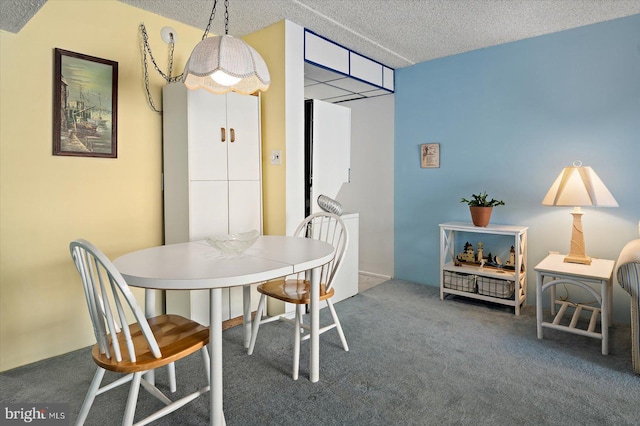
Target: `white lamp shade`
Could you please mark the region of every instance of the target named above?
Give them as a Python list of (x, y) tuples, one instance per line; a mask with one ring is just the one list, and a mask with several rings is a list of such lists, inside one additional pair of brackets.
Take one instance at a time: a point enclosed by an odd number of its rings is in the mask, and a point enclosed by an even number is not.
[[(259, 90), (266, 91), (270, 84), (270, 75), (265, 62), (258, 52), (242, 40), (228, 35), (219, 36), (206, 38), (196, 45), (185, 67), (183, 81), (187, 88), (193, 90), (204, 88), (209, 91), (218, 94), (226, 93), (232, 91), (244, 94), (251, 94)], [(221, 71), (229, 77), (234, 77), (241, 80), (231, 85), (223, 80), (223, 84), (210, 76), (217, 71)]]
[(555, 181), (542, 201), (542, 205), (563, 206), (572, 206), (576, 207), (581, 206), (618, 207), (618, 205), (616, 201), (604, 184), (591, 167), (575, 166), (570, 167), (565, 167)]

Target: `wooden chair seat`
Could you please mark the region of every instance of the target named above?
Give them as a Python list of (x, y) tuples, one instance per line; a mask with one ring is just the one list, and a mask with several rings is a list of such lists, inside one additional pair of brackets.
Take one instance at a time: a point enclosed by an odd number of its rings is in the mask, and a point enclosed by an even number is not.
[[(157, 341), (162, 357), (157, 359), (148, 347), (143, 333), (138, 323), (130, 325), (131, 338), (135, 349), (136, 361), (132, 362), (128, 359), (117, 362), (115, 357), (107, 358), (105, 354), (100, 353), (99, 344), (94, 345), (92, 355), (95, 363), (106, 370), (124, 373), (140, 372), (159, 368), (183, 358), (205, 347), (209, 341), (209, 329), (196, 322), (177, 315), (161, 315), (147, 320), (151, 330)], [(122, 332), (117, 334), (120, 347), (126, 347), (125, 337)]]
[[(280, 280), (270, 281), (260, 285), (257, 288), (258, 292), (267, 296), (290, 303), (297, 304), (310, 304), (310, 285), (309, 281), (301, 279), (292, 279), (290, 280)], [(333, 287), (327, 291), (325, 284), (320, 284), (320, 302), (332, 297), (334, 293)]]

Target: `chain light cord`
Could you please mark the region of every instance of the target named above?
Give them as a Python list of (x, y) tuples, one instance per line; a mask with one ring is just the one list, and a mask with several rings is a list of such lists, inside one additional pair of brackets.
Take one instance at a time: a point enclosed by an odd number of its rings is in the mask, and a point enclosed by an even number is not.
[(155, 105), (150, 92), (149, 81), (148, 63), (147, 56), (148, 55), (155, 69), (168, 83), (177, 82), (182, 78), (182, 74), (174, 77), (171, 76), (173, 66), (174, 48), (175, 44), (173, 34), (170, 34), (170, 40), (169, 44), (170, 48), (169, 58), (169, 69), (168, 74), (165, 74), (159, 67), (152, 54), (149, 44), (147, 31), (143, 23), (139, 25), (143, 39), (143, 55), (145, 88), (149, 104), (153, 111), (158, 112), (163, 112), (157, 109)]
[[(229, 21), (228, 4), (228, 0), (225, 0), (225, 12), (224, 16), (225, 20), (225, 35), (228, 35), (228, 25)], [(215, 9), (215, 4), (214, 7)]]
[(203, 41), (207, 36), (209, 32), (212, 22), (215, 16), (216, 8), (217, 4), (217, 0), (214, 0), (214, 4), (212, 10), (209, 20), (203, 35), (202, 38)]
[[(176, 82), (181, 80), (184, 73), (174, 77), (171, 76), (172, 72), (174, 56), (174, 51), (175, 43), (173, 34), (170, 34), (170, 40), (169, 44), (170, 48), (169, 59), (169, 65), (168, 74), (164, 73), (157, 64), (152, 54), (148, 40), (148, 36), (144, 22), (139, 27), (141, 31), (143, 39), (143, 52), (144, 74), (144, 80), (148, 103), (154, 112), (162, 113), (162, 111), (157, 109), (151, 95), (150, 89), (147, 54), (148, 55), (156, 71), (162, 76), (164, 80), (170, 83)], [(217, 0), (214, 0), (214, 3), (210, 17), (202, 38), (203, 41), (208, 34), (216, 12)], [(228, 35), (228, 0), (225, 0), (225, 35)]]

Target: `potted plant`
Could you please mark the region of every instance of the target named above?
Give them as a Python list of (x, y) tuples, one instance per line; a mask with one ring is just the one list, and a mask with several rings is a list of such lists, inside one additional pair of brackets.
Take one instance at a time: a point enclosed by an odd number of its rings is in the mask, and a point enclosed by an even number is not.
[(487, 200), (488, 196), (486, 191), (478, 194), (472, 194), (471, 199), (461, 198), (461, 202), (467, 203), (469, 207), (473, 224), (480, 227), (485, 227), (488, 225), (491, 215), (494, 206), (506, 205), (502, 200), (497, 200), (493, 198), (491, 200)]

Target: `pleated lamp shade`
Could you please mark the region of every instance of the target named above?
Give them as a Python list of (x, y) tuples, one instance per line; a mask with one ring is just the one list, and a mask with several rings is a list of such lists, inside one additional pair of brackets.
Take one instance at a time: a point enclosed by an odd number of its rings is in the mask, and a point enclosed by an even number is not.
[(570, 167), (565, 167), (556, 179), (542, 201), (542, 205), (559, 206), (574, 206), (572, 214), (573, 220), (569, 254), (564, 258), (564, 262), (591, 265), (591, 259), (586, 253), (581, 217), (583, 216), (580, 206), (617, 207), (618, 205), (615, 199), (598, 176), (591, 167), (583, 167), (581, 162), (577, 161)]
[(194, 90), (202, 88), (216, 94), (221, 94), (233, 91), (243, 94), (251, 94), (259, 90), (266, 91), (270, 84), (270, 75), (265, 62), (258, 52), (242, 40), (227, 35), (206, 38), (196, 45), (185, 67), (183, 81), (187, 88)]
[(618, 205), (615, 199), (598, 176), (591, 167), (573, 165), (575, 166), (565, 167), (552, 185), (542, 202), (543, 205), (564, 206), (587, 206), (610, 207), (617, 207)]

